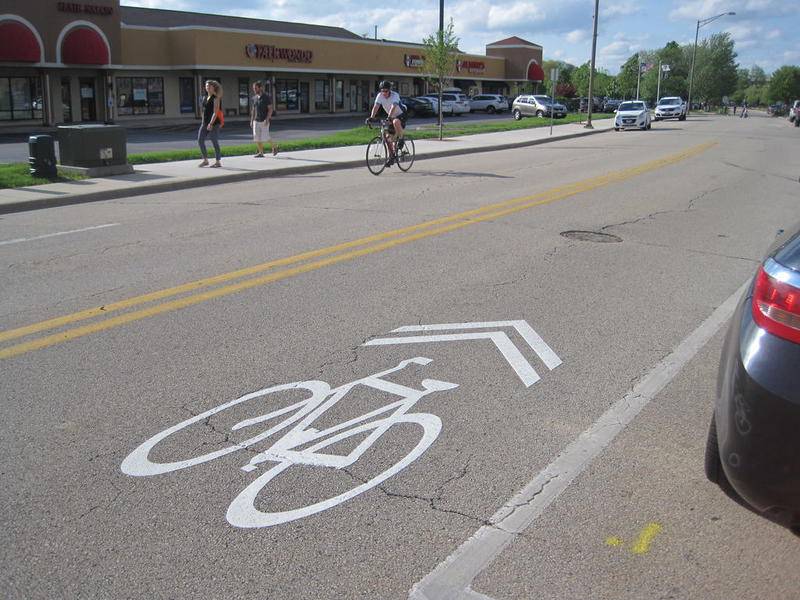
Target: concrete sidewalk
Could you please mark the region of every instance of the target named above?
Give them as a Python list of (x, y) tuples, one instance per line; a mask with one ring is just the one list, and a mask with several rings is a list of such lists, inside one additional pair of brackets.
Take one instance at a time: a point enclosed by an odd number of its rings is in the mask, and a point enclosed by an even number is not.
[[(268, 177), (359, 167), (365, 168), (365, 146), (346, 147), (281, 153), (274, 157), (268, 155), (262, 159), (256, 159), (252, 155), (222, 158), (223, 168), (198, 168), (199, 160), (137, 165), (133, 174), (0, 190), (0, 214), (147, 194)], [(554, 126), (552, 137), (548, 127), (464, 136), (439, 140), (415, 140), (417, 161), (433, 158), (525, 147), (613, 130), (613, 119), (594, 121), (594, 129), (585, 129), (583, 124), (567, 124)]]

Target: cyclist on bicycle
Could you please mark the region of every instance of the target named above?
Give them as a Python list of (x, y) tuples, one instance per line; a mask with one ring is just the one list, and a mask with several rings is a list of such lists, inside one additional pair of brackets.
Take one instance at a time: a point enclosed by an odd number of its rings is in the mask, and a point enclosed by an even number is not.
[[(397, 139), (397, 148), (402, 150), (404, 143), (404, 129), (407, 119), (407, 115), (405, 111), (405, 107), (401, 102), (400, 95), (396, 92), (392, 90), (391, 82), (387, 81), (381, 81), (379, 85), (379, 91), (375, 99), (371, 114), (367, 121), (368, 123), (376, 118), (378, 110), (382, 107), (388, 116), (394, 128), (394, 132)], [(386, 162), (386, 166), (391, 166), (396, 161), (394, 144), (391, 140), (387, 139), (389, 147), (389, 157)]]

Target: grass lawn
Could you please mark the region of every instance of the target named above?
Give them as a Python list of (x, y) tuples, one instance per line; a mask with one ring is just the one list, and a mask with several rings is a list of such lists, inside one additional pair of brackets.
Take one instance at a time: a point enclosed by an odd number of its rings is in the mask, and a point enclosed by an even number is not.
[[(281, 152), (359, 145), (365, 145), (377, 134), (377, 130), (362, 126), (324, 136), (297, 140), (278, 141)], [(457, 119), (449, 120), (444, 127), (444, 137), (451, 137), (550, 126), (550, 119), (526, 118), (516, 122), (510, 117), (506, 120), (483, 123), (456, 123)], [(16, 163), (7, 165), (0, 164), (0, 189), (39, 185), (53, 182), (46, 179), (34, 178), (30, 176), (28, 163)], [(199, 149), (192, 149), (132, 154), (128, 155), (128, 162), (133, 165), (141, 164), (201, 159)], [(417, 129), (411, 121), (409, 133), (415, 139), (429, 139), (438, 138), (438, 127), (434, 125), (427, 125)], [(253, 154), (256, 150), (255, 143), (235, 146), (225, 146), (221, 148), (223, 157)], [(585, 115), (569, 114), (566, 118), (554, 120), (555, 126), (567, 123), (574, 123), (585, 120)], [(84, 179), (84, 176), (59, 172), (59, 181)], [(600, 114), (593, 115), (594, 119), (611, 118), (613, 114)]]
[(26, 163), (14, 163), (12, 164), (0, 164), (0, 189), (9, 188), (32, 186), (65, 181), (86, 179), (87, 177), (83, 175), (59, 171), (57, 179), (53, 181), (43, 178), (37, 178), (30, 175), (30, 166)]
[[(377, 134), (377, 130), (361, 126), (352, 129), (314, 138), (282, 141), (276, 139), (281, 152), (359, 145), (365, 145)], [(550, 126), (550, 119), (526, 118), (515, 122), (510, 116), (508, 120), (485, 123), (461, 124), (450, 121), (444, 125), (444, 137), (449, 137)], [(201, 158), (199, 149), (142, 153), (128, 155), (128, 161), (132, 164), (140, 164), (197, 159)], [(427, 139), (438, 138), (438, 127), (434, 125), (427, 125), (420, 129), (414, 128), (413, 119), (407, 132), (416, 139)], [(242, 145), (221, 147), (222, 157), (253, 154), (256, 150), (255, 143)], [(569, 114), (566, 118), (554, 120), (554, 126), (567, 123), (574, 123), (585, 120), (585, 115)], [(611, 118), (614, 114), (594, 114), (593, 119)]]

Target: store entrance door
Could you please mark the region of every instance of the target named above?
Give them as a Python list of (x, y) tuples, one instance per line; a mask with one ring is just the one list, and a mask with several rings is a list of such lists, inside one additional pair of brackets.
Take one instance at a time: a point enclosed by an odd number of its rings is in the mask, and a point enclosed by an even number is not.
[(359, 108), (358, 87), (357, 82), (355, 83), (351, 82), (349, 89), (350, 101), (350, 112), (358, 112)]
[(81, 78), (79, 81), (80, 87), (81, 109), (81, 121), (97, 121), (95, 90), (95, 79)]
[(309, 113), (310, 108), (310, 99), (309, 82), (300, 82), (299, 86), (300, 88), (300, 113)]
[(73, 123), (72, 108), (71, 86), (70, 77), (63, 77), (61, 81), (61, 98), (63, 113), (62, 119), (64, 123)]

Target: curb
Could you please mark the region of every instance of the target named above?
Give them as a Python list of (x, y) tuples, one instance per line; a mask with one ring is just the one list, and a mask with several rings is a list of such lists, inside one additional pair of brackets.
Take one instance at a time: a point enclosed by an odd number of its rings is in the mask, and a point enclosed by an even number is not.
[[(213, 178), (193, 179), (179, 179), (162, 183), (140, 184), (134, 187), (94, 192), (64, 197), (48, 197), (29, 200), (12, 201), (0, 205), (0, 214), (7, 214), (53, 207), (63, 206), (188, 189), (291, 175), (348, 169), (365, 165), (363, 159), (292, 167), (271, 170), (224, 174)], [(614, 130), (609, 128), (592, 130), (526, 141), (503, 143), (490, 146), (442, 150), (416, 155), (416, 161), (453, 156), (507, 150), (544, 144), (552, 142), (572, 139)]]

